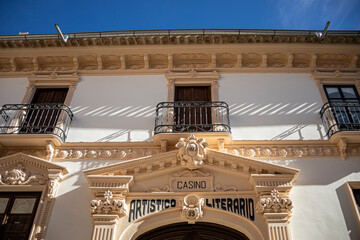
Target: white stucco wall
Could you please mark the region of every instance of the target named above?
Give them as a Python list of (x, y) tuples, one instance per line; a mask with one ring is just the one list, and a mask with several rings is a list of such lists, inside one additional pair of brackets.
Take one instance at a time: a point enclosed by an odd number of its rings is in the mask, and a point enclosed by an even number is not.
[(69, 172), (61, 181), (50, 218), (46, 234), (46, 239), (60, 240), (65, 239), (71, 239), (86, 240), (91, 239), (92, 229), (92, 220), (90, 210), (90, 203), (94, 198), (90, 190), (83, 171), (89, 169), (103, 166), (115, 163), (119, 161), (91, 161), (76, 161), (56, 162), (63, 166), (65, 166)]
[(321, 122), (319, 113), (322, 103), (318, 89), (311, 78), (310, 74), (256, 74), (248, 73), (246, 74), (222, 74), (219, 83), (219, 99), (228, 103), (230, 110), (230, 122), (233, 139), (238, 140), (315, 140), (324, 138), (323, 126)]
[(4, 105), (5, 104), (20, 104), (22, 101), (25, 95), (27, 86), (28, 86), (28, 82), (27, 78), (0, 78), (0, 106)]
[[(345, 161), (340, 159), (330, 158), (316, 158), (312, 159), (305, 158), (301, 159), (276, 160), (276, 163), (299, 169), (300, 173), (289, 196), (293, 202), (293, 213), (290, 222), (290, 227), (292, 234), (294, 240), (316, 240), (320, 239), (335, 240), (340, 240), (360, 239), (360, 233), (359, 224), (349, 192), (346, 186), (346, 181), (360, 181), (360, 158), (349, 158)], [(273, 160), (268, 162), (275, 162)]]
[[(309, 74), (273, 74), (269, 73), (263, 74), (248, 73), (244, 74), (222, 74), (219, 81), (219, 100), (228, 102), (230, 110), (232, 134), (234, 140), (310, 140), (324, 139), (324, 133), (319, 114), (322, 104), (319, 92)], [(71, 124), (67, 142), (74, 142), (147, 141), (152, 141), (155, 118), (155, 110), (158, 103), (167, 100), (167, 82), (164, 75), (129, 75), (127, 76), (82, 76), (74, 93), (71, 103), (71, 108), (75, 116)], [(26, 91), (27, 83), (27, 78), (1, 78), (0, 83), (0, 104), (11, 103), (21, 103)]]
[(71, 108), (75, 116), (71, 125), (67, 141), (70, 142), (86, 142), (137, 141), (152, 141), (152, 137), (155, 121), (155, 111), (156, 105), (160, 102), (166, 101), (167, 95), (167, 83), (163, 75), (131, 75), (127, 76), (110, 76), (82, 77), (76, 88), (71, 104)]

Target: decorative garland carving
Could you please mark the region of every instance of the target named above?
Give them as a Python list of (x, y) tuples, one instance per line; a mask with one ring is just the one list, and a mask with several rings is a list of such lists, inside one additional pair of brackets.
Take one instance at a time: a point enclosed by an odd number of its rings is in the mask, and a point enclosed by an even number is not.
[(170, 187), (169, 185), (165, 185), (163, 186), (158, 188), (152, 187), (154, 188), (149, 188), (148, 192), (170, 192)]
[(104, 200), (92, 200), (90, 209), (92, 214), (113, 214), (122, 215), (126, 214), (126, 206), (125, 199), (112, 199), (113, 197), (112, 191), (108, 190), (104, 192)]
[(239, 191), (236, 187), (232, 186), (224, 186), (218, 183), (218, 184), (215, 185), (214, 190), (216, 192), (220, 192), (235, 191)]
[(293, 207), (292, 205), (292, 201), (288, 198), (284, 197), (281, 197), (279, 192), (275, 189), (274, 188), (271, 192), (271, 197), (261, 197), (257, 205), (257, 212), (262, 213), (267, 212), (265, 213), (274, 212), (276, 213), (281, 212), (290, 212)]
[(196, 220), (197, 220), (202, 217), (203, 214), (202, 207), (204, 204), (204, 199), (202, 198), (200, 198), (196, 195), (191, 194), (186, 196), (185, 196), (183, 200), (182, 201), (183, 205), (182, 210), (182, 217), (190, 224), (194, 224)]
[(30, 171), (25, 168), (22, 164), (18, 164), (17, 167), (9, 171), (5, 171), (5, 173), (4, 174), (0, 174), (0, 184), (3, 185), (27, 185), (34, 182), (38, 182), (39, 185), (45, 184), (45, 177), (42, 175), (32, 175)]
[(178, 160), (180, 161), (182, 166), (186, 167), (191, 170), (195, 169), (201, 166), (206, 156), (206, 147), (210, 145), (206, 142), (204, 138), (202, 138), (198, 139), (194, 134), (191, 134), (187, 139), (183, 138), (180, 138), (178, 143), (174, 146), (180, 149), (179, 150), (177, 156)]
[(111, 149), (97, 149), (77, 148), (72, 149), (56, 149), (55, 154), (55, 159), (92, 159), (90, 160), (97, 159), (95, 160), (104, 159), (129, 159), (141, 157), (148, 156), (160, 153), (160, 148), (132, 148), (122, 149), (124, 148), (118, 149), (117, 148)]

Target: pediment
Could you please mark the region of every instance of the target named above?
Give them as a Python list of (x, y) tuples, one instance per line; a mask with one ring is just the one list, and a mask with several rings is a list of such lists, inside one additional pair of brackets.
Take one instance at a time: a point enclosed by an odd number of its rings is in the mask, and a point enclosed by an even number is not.
[(47, 179), (51, 177), (60, 177), (68, 172), (66, 168), (57, 164), (52, 163), (37, 157), (36, 157), (22, 153), (18, 153), (11, 155), (0, 158), (0, 185), (30, 185), (34, 184), (36, 185), (40, 184), (40, 185), (44, 184)]
[(176, 150), (145, 157), (138, 158), (103, 167), (86, 170), (84, 173), (89, 183), (90, 188), (95, 196), (103, 193), (106, 189), (110, 190), (114, 193), (121, 194), (132, 192), (152, 193), (159, 192), (182, 192), (182, 186), (178, 187), (175, 182), (184, 182), (190, 179), (195, 180), (199, 183), (204, 183), (207, 187), (202, 190), (198, 189), (197, 191), (220, 192), (246, 192), (257, 190), (257, 192), (262, 191), (270, 191), (276, 187), (284, 192), (289, 192), (300, 170), (261, 161), (238, 156), (214, 150), (207, 149), (206, 156), (203, 161), (202, 165), (193, 169), (182, 165), (178, 155), (180, 151)]
[[(171, 172), (187, 168), (183, 167), (178, 159), (178, 150), (173, 151), (167, 152), (145, 157), (138, 158), (102, 167), (92, 169), (84, 171), (85, 176), (94, 175), (108, 175), (112, 176), (117, 175), (130, 175), (134, 176), (147, 175), (151, 174), (152, 175), (171, 171)], [(221, 171), (235, 172), (239, 174), (271, 174), (298, 175), (299, 170), (292, 168), (262, 161), (238, 156), (210, 149), (207, 149), (207, 154), (202, 166), (195, 169), (210, 168), (216, 168), (221, 169)]]

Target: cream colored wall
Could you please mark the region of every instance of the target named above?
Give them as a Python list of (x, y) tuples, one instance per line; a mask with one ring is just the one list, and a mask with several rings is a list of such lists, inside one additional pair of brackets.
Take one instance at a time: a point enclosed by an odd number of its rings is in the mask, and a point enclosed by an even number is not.
[(84, 142), (139, 141), (152, 141), (155, 117), (155, 107), (159, 102), (166, 101), (167, 93), (166, 81), (163, 75), (130, 75), (128, 76), (106, 76), (90, 77), (82, 76), (76, 88), (71, 104), (71, 108), (75, 116), (71, 124), (67, 142)]
[(21, 104), (21, 103), (26, 92), (26, 89), (28, 85), (28, 82), (27, 78), (0, 78), (0, 106), (1, 106), (5, 104)]
[(319, 112), (322, 106), (322, 102), (317, 87), (311, 78), (310, 74), (222, 74), (219, 83), (219, 99), (228, 103), (230, 110), (230, 121), (233, 139), (238, 140), (315, 140), (324, 138), (323, 127), (320, 118)]
[(276, 160), (276, 163), (300, 169), (300, 173), (290, 194), (294, 206), (292, 216), (290, 220), (290, 226), (293, 237), (293, 240), (314, 240), (321, 239), (336, 240), (340, 239), (345, 240), (356, 239), (360, 239), (360, 231), (359, 224), (349, 192), (346, 186), (346, 181), (360, 181), (360, 169), (359, 158), (348, 158), (347, 160), (318, 158), (311, 159), (307, 157), (302, 159), (280, 160)]

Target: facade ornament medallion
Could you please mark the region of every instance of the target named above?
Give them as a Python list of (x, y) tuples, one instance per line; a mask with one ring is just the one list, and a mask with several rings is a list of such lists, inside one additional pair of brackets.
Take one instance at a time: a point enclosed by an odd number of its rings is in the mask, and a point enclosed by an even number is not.
[(90, 209), (93, 214), (113, 214), (122, 215), (126, 214), (126, 206), (125, 199), (113, 199), (113, 195), (111, 191), (107, 190), (104, 194), (104, 200), (92, 200)]
[(194, 134), (192, 134), (186, 139), (184, 138), (180, 138), (178, 143), (175, 146), (180, 149), (179, 150), (177, 156), (178, 160), (180, 161), (182, 166), (186, 167), (191, 170), (195, 169), (201, 166), (206, 156), (206, 147), (210, 146), (209, 145), (205, 140), (206, 139), (202, 138), (198, 139)]
[(0, 174), (0, 184), (3, 185), (26, 185), (34, 182), (38, 182), (39, 185), (45, 184), (45, 177), (42, 175), (32, 175), (30, 171), (25, 168), (22, 164), (18, 164), (15, 168), (9, 171), (5, 171), (5, 173), (4, 174)]
[(182, 210), (182, 217), (190, 224), (194, 224), (196, 220), (197, 220), (202, 217), (203, 214), (202, 207), (204, 204), (204, 199), (202, 198), (200, 198), (196, 195), (191, 194), (186, 196), (185, 196), (183, 200), (182, 201), (183, 205)]
[(257, 205), (257, 211), (261, 213), (275, 213), (286, 212), (290, 212), (293, 207), (292, 205), (292, 201), (288, 198), (280, 196), (280, 194), (277, 189), (273, 189), (271, 192), (271, 197), (261, 197)]

